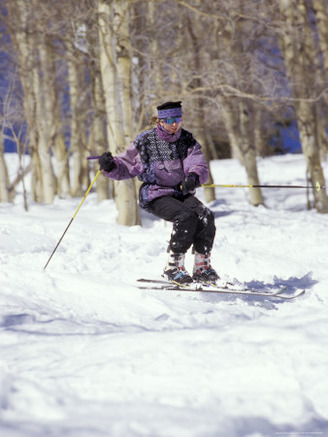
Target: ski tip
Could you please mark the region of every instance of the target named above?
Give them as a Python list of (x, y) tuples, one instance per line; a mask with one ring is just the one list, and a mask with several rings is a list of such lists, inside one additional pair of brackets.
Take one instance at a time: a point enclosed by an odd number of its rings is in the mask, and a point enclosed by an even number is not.
[(293, 294), (294, 295), (287, 296), (284, 298), (289, 299), (293, 299), (301, 296), (305, 294), (306, 292), (306, 290), (304, 289), (300, 291)]

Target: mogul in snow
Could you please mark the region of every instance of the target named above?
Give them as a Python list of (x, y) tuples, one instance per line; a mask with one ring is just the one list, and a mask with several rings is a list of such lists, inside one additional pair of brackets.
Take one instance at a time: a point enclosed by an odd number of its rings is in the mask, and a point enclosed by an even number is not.
[[(215, 282), (219, 277), (211, 265), (211, 251), (215, 235), (214, 213), (195, 197), (195, 189), (208, 180), (208, 167), (200, 146), (191, 133), (182, 128), (182, 110), (181, 101), (165, 103), (157, 107), (157, 116), (151, 119), (152, 123), (156, 123), (156, 127), (138, 135), (125, 152), (113, 157), (110, 152), (103, 153), (98, 162), (105, 176), (116, 180), (120, 180), (137, 177), (143, 182), (139, 194), (139, 202), (140, 206), (156, 216), (173, 223), (173, 228), (168, 247), (168, 260), (164, 270), (163, 276), (169, 280), (182, 284), (198, 281)], [(192, 278), (187, 271), (185, 267), (185, 254), (192, 246), (195, 256)]]

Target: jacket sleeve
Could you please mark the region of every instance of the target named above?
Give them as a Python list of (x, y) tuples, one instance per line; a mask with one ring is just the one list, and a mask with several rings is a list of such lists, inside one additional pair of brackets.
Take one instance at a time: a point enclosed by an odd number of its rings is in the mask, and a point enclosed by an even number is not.
[(142, 173), (143, 169), (143, 165), (141, 161), (139, 153), (135, 146), (134, 142), (132, 142), (127, 149), (123, 152), (114, 157), (115, 168), (111, 172), (107, 172), (103, 170), (104, 175), (112, 179), (117, 180), (130, 179), (135, 177)]
[(204, 184), (208, 179), (209, 175), (209, 171), (207, 163), (203, 154), (202, 149), (199, 143), (195, 141), (194, 145), (188, 148), (188, 154), (183, 163), (185, 177), (190, 173), (194, 173), (198, 175), (200, 184)]

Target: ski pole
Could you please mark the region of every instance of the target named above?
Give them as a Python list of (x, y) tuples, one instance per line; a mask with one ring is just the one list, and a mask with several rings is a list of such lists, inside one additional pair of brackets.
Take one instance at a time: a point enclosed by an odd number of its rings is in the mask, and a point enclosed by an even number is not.
[(44, 267), (44, 271), (45, 270), (53, 256), (60, 244), (66, 233), (73, 221), (82, 205), (90, 191), (93, 185), (101, 172), (101, 170), (99, 169), (94, 179), (90, 185), (84, 196), (77, 209), (75, 213), (71, 219), (64, 232), (61, 237), (50, 256), (47, 262)]
[(287, 188), (306, 189), (315, 188), (318, 192), (326, 187), (319, 184), (321, 183), (317, 182), (315, 186), (295, 185), (262, 185), (258, 184), (248, 185), (223, 184), (206, 184), (202, 185), (202, 187), (207, 188)]

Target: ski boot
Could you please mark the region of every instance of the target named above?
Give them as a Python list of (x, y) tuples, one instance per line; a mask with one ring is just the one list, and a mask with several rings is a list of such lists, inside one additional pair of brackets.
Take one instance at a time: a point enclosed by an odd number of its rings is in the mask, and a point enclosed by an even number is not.
[(201, 254), (195, 251), (195, 255), (192, 279), (197, 282), (211, 283), (215, 284), (218, 279), (220, 279), (217, 273), (211, 265), (211, 253), (205, 254)]
[(162, 276), (168, 280), (174, 283), (185, 285), (193, 282), (192, 278), (186, 270), (184, 266), (185, 254), (183, 253), (174, 253), (171, 251), (169, 251), (169, 256), (167, 264), (165, 268)]

